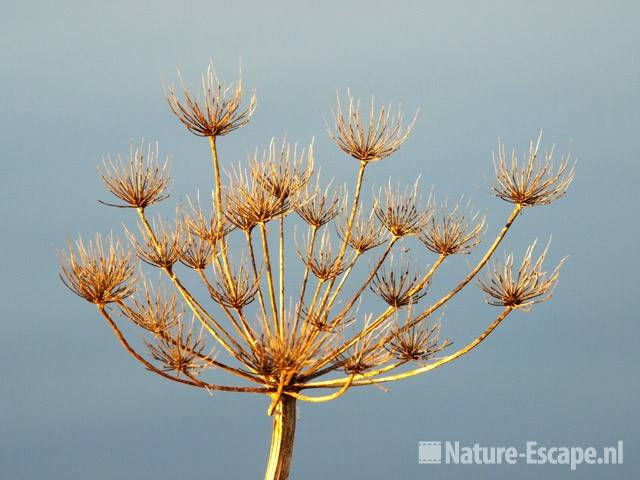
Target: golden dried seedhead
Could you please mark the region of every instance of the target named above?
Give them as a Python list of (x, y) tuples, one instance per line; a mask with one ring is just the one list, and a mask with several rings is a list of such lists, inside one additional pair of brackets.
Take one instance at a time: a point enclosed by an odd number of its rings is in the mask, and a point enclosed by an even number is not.
[[(380, 367), (389, 362), (392, 357), (391, 353), (381, 345), (380, 341), (388, 332), (389, 323), (388, 322), (379, 329), (373, 331), (368, 334), (361, 337), (346, 351), (338, 356), (336, 366), (340, 366), (347, 374), (361, 374), (373, 369)], [(372, 316), (368, 315), (364, 322), (365, 330), (370, 324)]]
[(202, 357), (207, 357), (205, 350), (205, 345), (202, 336), (202, 328), (197, 334), (194, 330), (195, 324), (193, 318), (190, 325), (188, 328), (182, 323), (178, 323), (176, 327), (170, 332), (163, 336), (157, 337), (154, 343), (145, 340), (148, 349), (153, 359), (161, 364), (161, 370), (166, 371), (171, 371), (191, 377), (199, 375), (202, 370), (212, 365)]
[(266, 190), (251, 176), (240, 167), (229, 174), (229, 187), (226, 192), (226, 208), (224, 212), (226, 217), (230, 223), (244, 231), (250, 231), (258, 224), (265, 223), (290, 211), (291, 207), (287, 197), (276, 197)]
[(392, 257), (388, 267), (384, 265), (377, 270), (372, 280), (370, 288), (373, 292), (379, 296), (388, 304), (393, 307), (398, 308), (417, 303), (420, 299), (426, 295), (426, 286), (419, 288), (421, 277), (417, 274), (412, 274), (408, 261), (396, 268), (394, 265), (394, 260)]
[(213, 300), (222, 305), (231, 308), (239, 310), (249, 304), (254, 300), (259, 288), (259, 277), (255, 279), (253, 275), (241, 260), (231, 267), (228, 276), (219, 263), (214, 263), (214, 282), (210, 286), (209, 291)]
[(536, 243), (535, 241), (527, 249), (519, 269), (514, 273), (514, 258), (513, 254), (506, 255), (503, 264), (495, 262), (493, 267), (484, 278), (479, 281), (480, 287), (486, 294), (488, 304), (498, 306), (507, 306), (528, 311), (536, 303), (544, 302), (550, 298), (559, 278), (559, 272), (564, 260), (550, 273), (545, 272), (542, 265), (549, 247), (549, 243), (540, 256), (534, 262), (533, 253)]
[(447, 338), (440, 343), (440, 334), (441, 322), (437, 321), (431, 324), (426, 323), (426, 320), (418, 324), (413, 325), (407, 328), (410, 323), (411, 318), (409, 309), (406, 322), (401, 323), (396, 320), (396, 324), (389, 334), (389, 338), (385, 346), (388, 351), (401, 361), (424, 361), (432, 359), (432, 358), (451, 344)]
[(291, 152), (291, 145), (284, 139), (278, 149), (273, 138), (268, 149), (263, 152), (262, 159), (259, 161), (257, 150), (250, 162), (252, 177), (259, 185), (273, 196), (279, 199), (288, 199), (297, 194), (306, 187), (313, 172), (314, 165), (313, 142), (307, 148), (298, 149), (296, 144)]
[(215, 254), (214, 249), (209, 241), (188, 232), (185, 236), (184, 242), (180, 250), (180, 262), (186, 266), (195, 270), (205, 270), (212, 262)]
[(134, 293), (135, 289), (135, 272), (130, 253), (124, 251), (119, 241), (110, 236), (104, 244), (101, 235), (97, 235), (86, 246), (81, 237), (74, 244), (70, 244), (68, 253), (59, 253), (60, 266), (59, 275), (65, 285), (74, 293), (92, 303), (99, 305), (122, 301)]
[(328, 231), (325, 229), (317, 247), (311, 255), (309, 255), (310, 248), (306, 248), (304, 252), (297, 250), (298, 255), (302, 261), (317, 278), (324, 281), (330, 280), (341, 274), (351, 263), (353, 259), (347, 259), (338, 252), (334, 252)]
[(526, 206), (549, 204), (565, 194), (574, 177), (575, 169), (569, 166), (569, 155), (563, 157), (558, 168), (554, 170), (553, 155), (554, 149), (544, 154), (544, 160), (540, 161), (538, 151), (542, 135), (541, 133), (536, 142), (531, 141), (525, 163), (521, 166), (514, 149), (511, 154), (511, 162), (507, 163), (504, 144), (499, 141), (497, 155), (493, 154), (493, 159), (496, 181), (492, 188), (496, 196), (506, 201)]
[(486, 225), (486, 217), (479, 217), (479, 213), (467, 213), (461, 209), (459, 202), (449, 209), (446, 200), (439, 208), (435, 209), (429, 220), (418, 236), (419, 240), (431, 251), (443, 255), (468, 254), (479, 244)]
[(347, 235), (347, 229), (348, 219), (345, 219), (344, 223), (337, 225), (337, 231), (338, 235), (343, 241), (347, 240), (347, 244), (359, 255), (384, 243), (388, 237), (388, 232), (375, 219), (373, 210), (366, 218), (360, 208), (352, 224), (351, 235)]
[(143, 224), (139, 223), (138, 227), (141, 239), (140, 240), (131, 232), (125, 228), (125, 232), (138, 257), (147, 264), (161, 268), (170, 269), (181, 257), (184, 249), (183, 238), (184, 235), (180, 228), (180, 224), (176, 221), (173, 227), (166, 222), (158, 219), (153, 221), (153, 235)]
[(118, 205), (105, 202), (101, 203), (122, 208), (143, 208), (168, 198), (169, 195), (165, 193), (171, 178), (168, 169), (168, 160), (161, 164), (159, 160), (158, 143), (153, 150), (150, 143), (145, 150), (143, 140), (140, 145), (135, 147), (131, 146), (128, 159), (124, 160), (119, 154), (115, 161), (109, 157), (103, 161), (103, 166), (98, 169), (103, 182), (112, 194), (124, 201), (126, 205)]
[(393, 189), (390, 181), (384, 190), (380, 190), (379, 194), (374, 206), (374, 211), (376, 216), (385, 228), (394, 236), (399, 237), (416, 234), (420, 232), (427, 223), (431, 215), (430, 208), (424, 208), (419, 205), (418, 192), (418, 183), (417, 181), (411, 189), (407, 188), (401, 192), (399, 186)]
[(249, 103), (246, 107), (242, 107), (243, 90), (241, 77), (237, 83), (224, 87), (220, 83), (211, 63), (206, 74), (202, 78), (202, 98), (198, 95), (194, 96), (187, 91), (179, 71), (178, 75), (182, 90), (182, 99), (179, 98), (174, 88), (170, 88), (166, 94), (170, 109), (187, 129), (198, 136), (209, 137), (222, 136), (247, 124), (255, 110), (256, 102), (255, 92), (250, 95)]
[(342, 211), (343, 207), (342, 199), (345, 192), (336, 190), (330, 191), (330, 185), (323, 190), (319, 185), (319, 174), (316, 178), (315, 186), (312, 189), (306, 188), (300, 191), (294, 202), (296, 212), (306, 223), (315, 228), (319, 228), (332, 220)]
[(183, 229), (188, 233), (208, 242), (213, 249), (217, 249), (218, 242), (228, 234), (234, 227), (224, 219), (220, 222), (217, 220), (213, 206), (214, 198), (212, 193), (212, 199), (211, 210), (207, 216), (201, 207), (199, 200), (193, 201), (188, 196), (185, 204), (181, 205), (179, 210)]
[(156, 336), (164, 336), (168, 334), (169, 330), (175, 327), (182, 321), (184, 314), (184, 309), (179, 306), (175, 292), (169, 295), (163, 292), (158, 291), (145, 279), (143, 283), (142, 293), (139, 298), (131, 297), (127, 304), (120, 304), (121, 314), (140, 327), (148, 331)]
[(417, 112), (410, 124), (405, 128), (403, 124), (403, 119), (400, 107), (398, 107), (396, 115), (391, 115), (391, 105), (387, 109), (383, 106), (376, 109), (372, 98), (368, 121), (362, 118), (360, 112), (360, 102), (352, 98), (351, 93), (347, 91), (348, 106), (346, 111), (343, 110), (340, 95), (337, 96), (337, 109), (333, 111), (334, 123), (333, 130), (327, 127), (329, 135), (342, 151), (354, 158), (363, 162), (379, 161), (389, 156), (399, 149), (410, 133), (417, 117)]

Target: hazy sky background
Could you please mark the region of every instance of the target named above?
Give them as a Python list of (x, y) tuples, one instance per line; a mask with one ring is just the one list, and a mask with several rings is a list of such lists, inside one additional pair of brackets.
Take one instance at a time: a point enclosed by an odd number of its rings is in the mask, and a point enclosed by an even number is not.
[[(638, 182), (640, 178), (639, 13), (638, 2), (399, 2), (146, 2), (5, 2), (0, 19), (1, 106), (0, 110), (2, 250), (0, 358), (0, 477), (8, 479), (219, 478), (261, 478), (268, 451), (270, 428), (266, 398), (220, 394), (213, 396), (161, 380), (128, 357), (94, 309), (69, 293), (58, 280), (55, 252), (78, 233), (120, 231), (121, 222), (131, 222), (130, 212), (99, 206), (96, 199), (109, 199), (94, 170), (103, 154), (126, 152), (132, 140), (159, 140), (161, 152), (172, 155), (173, 201), (211, 186), (206, 142), (188, 133), (168, 111), (160, 84), (174, 82), (176, 66), (193, 86), (212, 58), (222, 79), (234, 80), (241, 60), (246, 86), (257, 90), (258, 108), (250, 125), (220, 141), (223, 165), (239, 161), (274, 135), (304, 142), (315, 136), (317, 164), (340, 181), (352, 181), (357, 164), (340, 153), (324, 134), (323, 116), (329, 116), (337, 89), (351, 88), (356, 96), (401, 101), (406, 111), (422, 108), (413, 134), (395, 157), (371, 168), (364, 192), (391, 177), (410, 184), (420, 174), (424, 187), (454, 198), (465, 192), (489, 218), (488, 236), (497, 232), (510, 207), (487, 194), (491, 152), (498, 137), (519, 150), (544, 127), (544, 145), (556, 143), (559, 152), (571, 151), (578, 160), (576, 179), (567, 197), (550, 206), (527, 210), (502, 248), (520, 251), (533, 239), (553, 236), (550, 263), (569, 253), (554, 300), (527, 313), (514, 313), (478, 350), (434, 373), (393, 385), (387, 394), (375, 388), (354, 390), (332, 404), (300, 406), (292, 478), (350, 478), (568, 478), (567, 466), (426, 466), (417, 464), (417, 440), (458, 440), (466, 444), (523, 446), (528, 439), (544, 445), (606, 446), (625, 440), (625, 465), (617, 467), (580, 466), (571, 478), (636, 478), (640, 475), (638, 351)], [(478, 334), (496, 313), (474, 287), (445, 311), (443, 334), (462, 345)], [(444, 291), (465, 271), (465, 258), (449, 260), (433, 293)]]

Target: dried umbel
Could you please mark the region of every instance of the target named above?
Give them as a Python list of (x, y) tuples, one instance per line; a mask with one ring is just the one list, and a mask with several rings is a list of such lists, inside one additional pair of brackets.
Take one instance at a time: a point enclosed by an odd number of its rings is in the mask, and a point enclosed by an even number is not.
[(504, 144), (499, 141), (497, 156), (495, 153), (493, 159), (496, 179), (496, 183), (493, 187), (495, 195), (509, 202), (525, 206), (549, 204), (565, 194), (574, 177), (575, 171), (569, 164), (569, 156), (564, 156), (561, 160), (560, 164), (555, 170), (553, 161), (554, 149), (544, 154), (544, 160), (539, 159), (539, 148), (542, 135), (541, 133), (536, 142), (531, 141), (525, 162), (521, 163), (518, 159), (513, 149), (510, 161), (507, 161)]
[(442, 255), (469, 254), (480, 242), (482, 234), (486, 225), (486, 217), (479, 218), (479, 214), (468, 214), (461, 210), (459, 203), (450, 208), (446, 201), (439, 209), (435, 209), (424, 227), (417, 237), (431, 251)]
[[(552, 151), (538, 161), (539, 140), (532, 142), (525, 161), (507, 160), (502, 143), (494, 160), (496, 178), (493, 193), (514, 205), (504, 223), (481, 253), (476, 253), (487, 222), (466, 206), (421, 202), (418, 183), (409, 186), (386, 184), (371, 203), (361, 195), (370, 168), (397, 151), (413, 129), (413, 121), (405, 128), (400, 114), (372, 104), (367, 115), (360, 116), (359, 102), (348, 95), (348, 106), (337, 105), (330, 135), (342, 152), (358, 160), (355, 184), (349, 191), (323, 183), (315, 167), (313, 144), (300, 148), (273, 140), (261, 155), (251, 155), (247, 166), (222, 165), (229, 175), (224, 185), (216, 139), (246, 125), (255, 109), (254, 96), (244, 106), (242, 86), (223, 87), (210, 67), (205, 76), (200, 97), (185, 90), (180, 99), (173, 89), (168, 92), (169, 106), (188, 130), (208, 140), (213, 170), (211, 202), (187, 199), (180, 204), (176, 221), (151, 220), (150, 210), (168, 196), (169, 174), (165, 164), (158, 162), (158, 148), (133, 147), (127, 159), (106, 163), (101, 175), (106, 186), (137, 218), (138, 228), (126, 229), (135, 257), (124, 250), (116, 240), (77, 241), (61, 259), (60, 274), (65, 284), (76, 294), (94, 304), (125, 350), (144, 368), (170, 381), (206, 390), (266, 395), (274, 426), (266, 479), (288, 478), (296, 423), (296, 402), (320, 403), (335, 400), (353, 388), (396, 381), (431, 371), (462, 357), (485, 340), (511, 312), (531, 309), (534, 304), (549, 299), (558, 279), (559, 268), (547, 273), (542, 266), (547, 249), (536, 259), (530, 246), (516, 271), (513, 254), (506, 256), (504, 264), (495, 264), (479, 283), (489, 303), (502, 309), (472, 341), (444, 355), (450, 341), (440, 339), (441, 309), (479, 276), (525, 208), (550, 203), (564, 195), (574, 176), (565, 157), (558, 168), (552, 167)], [(432, 288), (445, 266), (459, 254), (469, 255), (470, 271), (439, 298)], [(144, 335), (147, 352), (141, 353), (127, 338), (119, 322), (127, 321)], [(157, 270), (168, 285), (156, 289), (144, 275), (133, 275), (136, 267)], [(294, 240), (301, 229), (304, 242), (298, 246)]]
[(543, 270), (543, 263), (548, 251), (549, 244), (537, 259), (532, 259), (536, 241), (527, 248), (519, 268), (514, 273), (514, 257), (512, 253), (505, 256), (504, 262), (500, 264), (496, 262), (486, 277), (479, 282), (481, 289), (487, 294), (487, 303), (497, 306), (506, 306), (529, 311), (533, 304), (547, 301), (551, 296), (559, 277), (559, 271), (564, 260), (550, 273)]
[(100, 235), (96, 235), (94, 239), (85, 244), (81, 237), (69, 249), (69, 254), (60, 253), (60, 276), (65, 285), (72, 291), (86, 300), (97, 305), (103, 305), (123, 300), (130, 296), (135, 290), (134, 266), (131, 260), (131, 255), (123, 250), (118, 240), (111, 237), (105, 243)]
[(360, 113), (360, 102), (352, 97), (350, 92), (347, 92), (347, 108), (345, 112), (338, 94), (337, 108), (334, 112), (334, 130), (328, 134), (343, 152), (362, 162), (379, 161), (391, 155), (399, 149), (409, 135), (417, 118), (417, 114), (407, 127), (403, 127), (403, 117), (399, 107), (395, 115), (391, 115), (391, 107), (381, 107), (376, 110), (373, 97), (371, 101), (368, 119), (363, 119)]
[(178, 75), (183, 92), (181, 100), (173, 87), (168, 90), (167, 97), (170, 109), (187, 129), (198, 136), (213, 137), (225, 135), (247, 124), (256, 108), (256, 99), (255, 94), (251, 94), (248, 105), (243, 107), (243, 86), (240, 78), (235, 85), (223, 86), (219, 81), (211, 63), (206, 73), (202, 78), (202, 97), (191, 94), (185, 86), (180, 73)]
[(127, 205), (115, 205), (105, 202), (100, 202), (112, 206), (136, 208), (145, 208), (167, 198), (166, 190), (170, 181), (170, 175), (168, 169), (168, 160), (161, 164), (159, 160), (158, 145), (154, 149), (149, 144), (146, 150), (142, 141), (138, 147), (131, 147), (127, 162), (119, 155), (115, 161), (110, 158), (103, 161), (103, 167), (99, 170), (103, 181), (111, 193), (123, 201)]

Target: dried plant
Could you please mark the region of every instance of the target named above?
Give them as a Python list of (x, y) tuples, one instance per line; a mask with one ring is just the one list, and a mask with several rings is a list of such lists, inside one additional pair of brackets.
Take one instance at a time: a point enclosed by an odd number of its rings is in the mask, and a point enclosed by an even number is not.
[[(265, 479), (288, 479), (295, 432), (297, 402), (328, 402), (359, 386), (388, 383), (424, 373), (456, 360), (480, 344), (514, 310), (529, 310), (534, 304), (548, 300), (558, 280), (559, 266), (548, 274), (542, 267), (548, 248), (535, 260), (530, 246), (516, 272), (514, 255), (507, 255), (503, 264), (495, 264), (479, 283), (489, 303), (503, 309), (482, 333), (458, 349), (442, 357), (450, 342), (440, 339), (440, 320), (434, 322), (435, 314), (479, 275), (525, 208), (552, 202), (564, 195), (575, 174), (566, 157), (554, 169), (552, 148), (539, 162), (540, 137), (532, 143), (523, 163), (513, 153), (508, 163), (502, 142), (494, 156), (496, 196), (515, 205), (502, 227), (465, 276), (440, 298), (433, 298), (431, 286), (445, 261), (456, 254), (472, 255), (486, 229), (486, 220), (461, 203), (436, 205), (432, 199), (422, 204), (417, 182), (409, 187), (386, 185), (370, 205), (360, 197), (368, 166), (395, 153), (407, 139), (416, 118), (405, 128), (399, 108), (396, 115), (372, 102), (367, 119), (361, 116), (358, 102), (349, 95), (346, 109), (338, 103), (329, 135), (342, 151), (360, 162), (352, 192), (323, 185), (315, 168), (313, 143), (303, 149), (273, 140), (259, 156), (257, 149), (246, 166), (230, 168), (224, 185), (216, 139), (246, 125), (254, 112), (255, 96), (244, 102), (242, 83), (223, 88), (210, 66), (202, 82), (201, 98), (184, 89), (180, 99), (173, 88), (166, 93), (171, 110), (191, 133), (208, 138), (213, 170), (213, 186), (208, 207), (188, 198), (179, 206), (176, 220), (149, 220), (151, 207), (166, 199), (170, 177), (166, 163), (159, 163), (158, 147), (132, 147), (127, 160), (106, 160), (100, 174), (108, 190), (123, 203), (106, 204), (135, 209), (139, 229), (124, 230), (137, 259), (161, 272), (171, 291), (155, 287), (141, 274), (134, 274), (138, 262), (111, 236), (106, 243), (98, 236), (86, 245), (81, 239), (60, 256), (60, 275), (67, 288), (95, 305), (127, 352), (150, 371), (166, 379), (206, 390), (264, 394), (270, 400), (268, 413), (273, 416), (273, 437)], [(144, 345), (130, 344), (119, 324), (124, 319), (144, 333)], [(298, 228), (306, 230), (304, 244), (290, 248)], [(297, 251), (302, 272), (300, 280), (288, 263), (298, 261), (291, 251)], [(409, 241), (427, 247), (413, 258), (403, 255), (413, 251)], [(190, 274), (204, 287), (199, 289), (184, 277)], [(428, 253), (437, 255), (433, 261), (422, 260)]]

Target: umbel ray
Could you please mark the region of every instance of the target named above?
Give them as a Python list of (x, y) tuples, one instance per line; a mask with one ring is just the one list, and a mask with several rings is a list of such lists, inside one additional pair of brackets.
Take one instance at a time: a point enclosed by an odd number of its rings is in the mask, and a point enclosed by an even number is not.
[[(507, 233), (525, 209), (551, 203), (564, 195), (575, 174), (567, 155), (554, 164), (554, 150), (541, 151), (539, 136), (522, 156), (507, 151), (501, 142), (493, 156), (495, 196), (513, 205), (511, 211), (495, 238), (483, 249), (465, 277), (454, 282), (444, 277), (449, 293), (433, 299), (428, 287), (439, 278), (448, 257), (467, 255), (480, 248), (487, 222), (467, 205), (421, 199), (417, 183), (411, 187), (383, 186), (372, 202), (365, 202), (361, 187), (368, 171), (394, 154), (410, 135), (416, 119), (405, 123), (400, 109), (371, 104), (364, 107), (347, 92), (346, 100), (339, 97), (328, 130), (330, 137), (358, 171), (352, 191), (324, 182), (314, 164), (313, 143), (302, 148), (273, 140), (263, 152), (256, 151), (245, 165), (221, 164), (217, 142), (249, 123), (257, 105), (254, 93), (246, 98), (241, 80), (228, 86), (222, 85), (210, 65), (197, 94), (186, 89), (180, 77), (181, 89), (169, 88), (166, 93), (170, 109), (189, 132), (208, 140), (213, 172), (213, 188), (206, 202), (187, 200), (177, 204), (175, 219), (152, 218), (153, 205), (166, 200), (171, 179), (167, 162), (161, 159), (157, 146), (136, 145), (126, 156), (106, 159), (100, 171), (101, 179), (116, 199), (105, 204), (131, 210), (139, 225), (125, 231), (128, 245), (113, 236), (83, 241), (80, 237), (60, 258), (60, 276), (69, 289), (95, 306), (126, 351), (148, 370), (171, 381), (206, 390), (265, 395), (274, 428), (265, 479), (288, 479), (295, 435), (297, 401), (315, 403), (336, 400), (353, 388), (387, 383), (422, 374), (456, 360), (477, 346), (516, 309), (525, 311), (550, 298), (558, 279), (560, 265), (548, 271), (543, 265), (548, 246), (535, 255), (535, 241), (519, 261), (510, 253), (500, 261), (491, 260)], [(440, 309), (476, 279), (488, 304), (499, 307), (499, 313), (475, 339), (455, 351), (440, 335)], [(398, 254), (412, 237), (433, 255), (432, 265), (415, 269)], [(142, 272), (142, 265), (159, 270), (166, 279), (165, 288), (153, 285)], [(129, 342), (121, 322), (129, 322), (145, 334), (145, 342)], [(189, 288), (188, 274), (203, 284), (199, 291)], [(302, 241), (293, 233), (305, 229)], [(300, 268), (291, 268), (292, 262), (302, 262)], [(384, 305), (376, 312), (370, 305)]]

